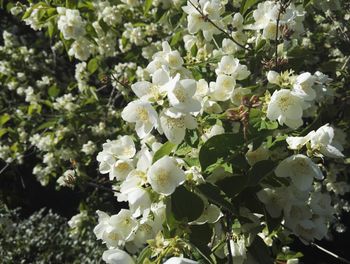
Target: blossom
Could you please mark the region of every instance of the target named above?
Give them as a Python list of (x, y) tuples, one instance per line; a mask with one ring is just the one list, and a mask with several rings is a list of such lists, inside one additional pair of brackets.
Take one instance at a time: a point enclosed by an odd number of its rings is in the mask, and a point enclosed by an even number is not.
[(292, 182), (298, 189), (303, 191), (307, 190), (312, 186), (313, 178), (319, 179), (319, 180), (323, 179), (323, 175), (320, 169), (311, 159), (306, 156), (301, 154), (297, 154), (292, 156), (285, 159), (279, 164), (275, 170), (276, 176), (281, 177), (287, 177), (291, 178)]
[(147, 101), (152, 103), (156, 102), (161, 105), (163, 102), (163, 98), (166, 94), (166, 90), (164, 86), (169, 80), (169, 73), (162, 68), (155, 71), (152, 76), (152, 82), (145, 81), (141, 81), (131, 85), (131, 88), (136, 95), (143, 101)]
[(164, 262), (164, 264), (198, 264), (198, 262), (196, 261), (191, 260), (186, 258), (180, 257), (171, 257), (171, 258)]
[(185, 181), (185, 172), (179, 168), (177, 162), (173, 157), (165, 156), (155, 162), (149, 169), (147, 174), (147, 178), (153, 190), (160, 194), (169, 195), (173, 193), (177, 187)]
[(199, 101), (193, 98), (195, 94), (197, 89), (197, 85), (195, 80), (189, 79), (180, 80), (180, 76), (178, 73), (174, 78), (170, 80), (167, 84), (165, 88), (167, 91), (167, 95), (170, 105), (177, 111), (184, 113), (197, 112), (201, 109), (201, 105)]
[(132, 258), (129, 254), (122, 250), (116, 248), (115, 248), (104, 251), (102, 258), (107, 264), (135, 264), (134, 260)]
[(68, 53), (69, 56), (73, 56), (78, 59), (82, 61), (86, 61), (90, 56), (93, 52), (92, 44), (91, 44), (89, 40), (83, 37), (82, 37), (74, 41), (69, 50)]
[(137, 134), (140, 138), (144, 138), (151, 132), (153, 128), (158, 128), (158, 114), (153, 108), (150, 103), (140, 100), (136, 100), (129, 103), (123, 110), (121, 114), (122, 118), (127, 122), (136, 123), (135, 129)]
[(211, 82), (210, 85), (210, 98), (215, 101), (225, 101), (229, 100), (232, 96), (236, 83), (234, 77), (222, 74), (221, 74), (219, 75), (218, 75), (215, 83)]
[(85, 23), (82, 19), (80, 15), (79, 10), (68, 9), (60, 7), (57, 7), (57, 11), (59, 15), (59, 20), (58, 18), (57, 25), (58, 29), (62, 32), (64, 38), (67, 39), (77, 39), (85, 34)]
[(315, 77), (313, 76), (308, 72), (307, 72), (297, 76), (294, 86), (293, 84), (293, 90), (294, 94), (298, 96), (304, 100), (311, 101), (315, 99), (316, 97), (316, 92), (313, 88), (313, 86), (315, 82)]
[(242, 80), (247, 78), (250, 74), (250, 72), (247, 68), (247, 66), (243, 65), (240, 64), (238, 59), (233, 57), (234, 56), (223, 56), (218, 64), (218, 66), (216, 70), (215, 71), (217, 75), (222, 74), (230, 75), (230, 76), (234, 77), (234, 79), (238, 80)]
[(195, 118), (188, 114), (184, 114), (179, 112), (177, 112), (173, 109), (165, 109), (160, 115), (160, 120), (161, 128), (165, 135), (169, 141), (175, 144), (180, 144), (183, 140), (185, 136), (186, 132), (186, 128), (190, 129), (194, 129), (197, 127), (197, 123)]
[(290, 149), (297, 150), (302, 148), (306, 144), (310, 141), (310, 149), (314, 152), (316, 156), (325, 156), (333, 158), (341, 158), (345, 156), (340, 152), (344, 149), (341, 144), (335, 140), (335, 133), (334, 128), (327, 124), (321, 127), (316, 131), (310, 131), (306, 136), (302, 137), (289, 137), (285, 140), (288, 144)]
[(303, 112), (302, 101), (299, 97), (295, 96), (290, 90), (282, 89), (274, 92), (268, 105), (267, 113), (267, 117), (271, 120), (278, 120), (280, 125), (286, 124), (289, 128), (295, 129), (299, 127), (303, 124), (302, 116)]

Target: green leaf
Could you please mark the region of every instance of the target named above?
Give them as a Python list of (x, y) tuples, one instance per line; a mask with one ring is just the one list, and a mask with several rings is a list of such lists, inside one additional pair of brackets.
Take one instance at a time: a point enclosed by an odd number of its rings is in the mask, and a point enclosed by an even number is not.
[(90, 59), (88, 63), (87, 68), (90, 74), (92, 74), (97, 70), (99, 66), (99, 62), (97, 58), (94, 58)]
[(39, 131), (47, 128), (53, 127), (59, 122), (56, 120), (51, 120), (46, 122), (45, 122), (36, 128), (35, 131)]
[(0, 126), (2, 126), (6, 123), (11, 119), (11, 116), (7, 113), (6, 113), (0, 116)]
[(190, 52), (193, 57), (196, 57), (198, 50), (197, 45), (195, 44), (191, 47)]
[(143, 264), (146, 259), (150, 259), (152, 254), (152, 251), (150, 247), (148, 246), (144, 248), (140, 253), (137, 259), (137, 264)]
[(268, 212), (265, 206), (264, 207), (264, 212), (266, 224), (268, 229), (269, 233), (271, 233), (278, 228), (281, 224), (282, 218), (283, 220), (282, 214), (278, 217), (277, 218), (273, 218)]
[(5, 135), (8, 131), (8, 129), (6, 128), (1, 128), (0, 131), (0, 138)]
[(207, 182), (208, 183), (201, 184), (195, 187), (210, 201), (210, 202), (226, 210), (226, 211), (233, 212), (234, 208), (234, 207), (230, 202), (226, 200), (224, 195), (222, 195), (220, 190), (218, 187)]
[(247, 10), (251, 8), (251, 7), (259, 2), (259, 0), (244, 0), (241, 5), (240, 13), (243, 15), (245, 14)]
[(48, 95), (51, 97), (55, 97), (58, 96), (58, 95), (60, 91), (60, 89), (56, 86), (58, 85), (51, 85), (53, 86), (49, 87), (48, 91)]
[(276, 162), (275, 162), (271, 160), (262, 160), (264, 161), (260, 161), (253, 165), (253, 166), (248, 172), (249, 181), (248, 184), (250, 186), (254, 186), (258, 184), (261, 180), (269, 174), (273, 172), (273, 171), (276, 166)]
[(202, 200), (199, 196), (192, 192), (188, 190), (183, 186), (179, 186), (171, 196), (171, 201), (172, 211), (176, 220), (182, 221), (184, 220), (190, 222), (195, 220), (200, 217), (203, 212), (204, 208), (204, 204)]
[(219, 181), (216, 183), (220, 188), (222, 190), (226, 193), (225, 194), (232, 198), (236, 197), (238, 195), (246, 188), (248, 183), (248, 179), (249, 179), (247, 175), (243, 175), (245, 176), (233, 176), (225, 178), (224, 179)]
[(253, 243), (248, 247), (248, 252), (252, 253), (251, 254), (259, 264), (273, 264), (274, 262), (272, 258), (270, 257), (271, 255), (270, 251), (266, 244), (264, 242), (261, 237), (257, 236), (254, 239)]
[(164, 143), (155, 153), (153, 157), (152, 164), (156, 162), (158, 160), (164, 156), (169, 155), (177, 145), (168, 141), (169, 142)]
[(170, 45), (173, 46), (175, 46), (181, 39), (182, 34), (182, 30), (180, 30), (176, 32), (171, 39)]
[(144, 9), (144, 15), (147, 15), (152, 5), (152, 0), (145, 0)]
[(208, 261), (210, 261), (210, 254), (211, 252), (208, 246), (207, 246), (210, 241), (213, 234), (213, 231), (209, 224), (205, 223), (207, 224), (199, 225), (191, 225), (190, 228), (190, 235), (189, 239), (191, 243), (195, 246), (194, 250), (198, 252), (198, 257), (203, 258), (204, 263), (213, 263)]
[(190, 146), (194, 148), (197, 148), (199, 143), (199, 135), (198, 130), (194, 129), (187, 129), (185, 136), (185, 142)]
[(212, 137), (208, 140), (205, 143), (201, 148), (199, 154), (199, 159), (201, 166), (203, 172), (211, 165), (215, 163), (221, 159), (227, 160), (232, 152), (244, 144), (244, 139), (241, 133), (236, 134), (230, 133), (224, 133), (226, 134), (217, 135)]

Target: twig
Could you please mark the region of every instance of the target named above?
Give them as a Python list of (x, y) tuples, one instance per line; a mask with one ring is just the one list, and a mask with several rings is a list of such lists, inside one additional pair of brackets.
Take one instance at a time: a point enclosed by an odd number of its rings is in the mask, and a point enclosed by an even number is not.
[(233, 264), (233, 259), (231, 245), (230, 240), (231, 242), (231, 217), (229, 213), (227, 213), (226, 218), (226, 225), (227, 223), (226, 230), (226, 234), (227, 236), (226, 241), (228, 249), (228, 264)]
[(190, 0), (188, 0), (191, 5), (195, 8), (204, 19), (221, 32), (223, 33), (231, 40), (237, 45), (242, 48), (249, 51), (252, 49), (250, 48), (245, 46), (236, 41), (228, 32), (221, 28), (211, 20), (208, 16), (203, 13), (203, 11)]
[(114, 190), (101, 185), (97, 184), (93, 182), (87, 181), (89, 182), (86, 182), (87, 185), (103, 190), (115, 193), (117, 192), (115, 191)]
[(277, 72), (278, 70), (278, 41), (278, 35), (280, 19), (282, 11), (282, 3), (279, 9), (278, 15), (276, 23), (276, 27), (275, 42), (275, 65)]

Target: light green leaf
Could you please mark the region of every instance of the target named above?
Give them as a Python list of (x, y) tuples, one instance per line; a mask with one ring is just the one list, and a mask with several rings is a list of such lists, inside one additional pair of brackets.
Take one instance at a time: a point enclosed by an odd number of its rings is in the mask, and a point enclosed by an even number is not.
[(99, 62), (97, 58), (94, 58), (90, 59), (88, 63), (87, 68), (90, 74), (92, 74), (97, 70), (99, 66)]
[(7, 113), (6, 113), (0, 116), (0, 126), (2, 126), (6, 123), (11, 119), (11, 116)]
[(177, 145), (172, 143), (168, 141), (159, 148), (155, 153), (153, 157), (152, 164), (156, 162), (158, 160), (164, 156), (169, 155)]
[(152, 5), (152, 0), (145, 0), (144, 9), (144, 15), (147, 15)]

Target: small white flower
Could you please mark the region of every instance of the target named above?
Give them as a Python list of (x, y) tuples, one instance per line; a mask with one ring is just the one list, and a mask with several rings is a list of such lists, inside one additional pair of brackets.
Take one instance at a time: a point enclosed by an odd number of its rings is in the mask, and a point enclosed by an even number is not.
[(316, 97), (316, 92), (313, 88), (313, 86), (315, 82), (315, 77), (313, 76), (308, 72), (307, 72), (297, 76), (294, 86), (293, 84), (293, 90), (294, 94), (298, 96), (304, 100), (311, 101), (315, 99)]
[(57, 10), (59, 17), (57, 24), (58, 29), (62, 32), (64, 38), (67, 39), (77, 39), (85, 34), (85, 23), (82, 19), (80, 15), (79, 10), (68, 9), (60, 7), (58, 7)]
[(180, 257), (171, 257), (171, 258), (167, 260), (167, 261), (163, 263), (166, 264), (198, 264), (198, 262), (196, 261), (191, 260), (186, 258)]
[(112, 215), (108, 221), (109, 225), (116, 229), (121, 234), (124, 241), (130, 241), (132, 240), (138, 226), (138, 223), (136, 219), (132, 216), (132, 212), (130, 210), (122, 209), (121, 209), (119, 213), (116, 215)]
[(341, 153), (342, 147), (341, 145), (335, 146), (333, 141), (334, 137), (334, 129), (328, 124), (326, 124), (318, 129), (315, 133), (312, 134), (310, 139), (311, 145), (311, 149), (320, 153), (325, 156), (333, 158), (341, 158), (345, 156)]
[(165, 156), (155, 162), (150, 168), (147, 174), (148, 181), (151, 185), (153, 190), (160, 194), (169, 195), (173, 193), (177, 187), (185, 181), (185, 172), (179, 168), (175, 159), (169, 156)]
[(299, 190), (304, 191), (308, 190), (312, 186), (313, 178), (315, 178), (319, 180), (323, 179), (323, 175), (320, 169), (311, 159), (306, 156), (301, 154), (297, 154), (292, 156), (285, 159), (279, 164), (275, 170), (275, 174), (279, 177), (287, 177), (291, 178), (292, 182)]
[(178, 111), (184, 113), (197, 112), (201, 110), (201, 105), (199, 101), (194, 99), (193, 96), (195, 95), (197, 87), (195, 80), (189, 79), (180, 80), (180, 75), (178, 74), (165, 85), (168, 94), (167, 94), (170, 105)]
[(185, 136), (186, 132), (186, 128), (189, 129), (194, 129), (198, 126), (195, 118), (188, 114), (185, 114), (178, 112), (174, 109), (167, 109), (160, 114), (160, 120), (161, 128), (165, 135), (169, 141), (175, 144), (180, 144), (183, 140)]
[(282, 89), (274, 92), (268, 105), (267, 113), (267, 117), (271, 120), (278, 120), (279, 124), (281, 125), (285, 124), (289, 127), (293, 129), (300, 127), (303, 123), (302, 117), (303, 113), (303, 109), (302, 100), (298, 97), (293, 94), (290, 90)]
[(108, 264), (135, 264), (134, 260), (132, 258), (129, 254), (122, 250), (115, 248), (114, 249), (110, 249), (103, 252), (102, 259)]
[(235, 78), (231, 76), (223, 75), (225, 74), (221, 74), (219, 75), (218, 75), (215, 83), (211, 82), (210, 85), (210, 98), (215, 101), (225, 101), (229, 100), (232, 96), (236, 83)]
[(129, 103), (124, 109), (121, 114), (122, 118), (126, 121), (132, 123), (136, 123), (135, 129), (139, 137), (142, 138), (146, 137), (153, 129), (158, 127), (158, 117), (157, 113), (153, 108), (150, 103), (140, 100), (136, 100)]
[(247, 68), (247, 66), (243, 65), (240, 64), (238, 59), (233, 57), (234, 56), (223, 56), (221, 60), (218, 64), (218, 68), (215, 71), (217, 75), (222, 74), (230, 75), (230, 76), (234, 77), (234, 79), (238, 80), (242, 80), (247, 78), (250, 74), (250, 72)]

